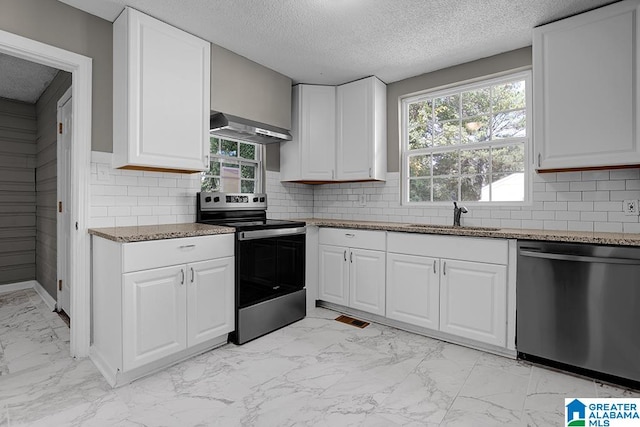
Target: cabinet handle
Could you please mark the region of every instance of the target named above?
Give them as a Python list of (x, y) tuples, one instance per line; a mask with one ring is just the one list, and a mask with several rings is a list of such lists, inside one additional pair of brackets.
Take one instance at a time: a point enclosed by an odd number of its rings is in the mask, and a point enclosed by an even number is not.
[(194, 281), (194, 270), (191, 266), (191, 283), (195, 282)]
[(372, 175), (372, 168), (369, 168), (369, 176), (371, 179)]
[(351, 238), (355, 237), (355, 234), (349, 233), (345, 233), (345, 236), (349, 238)]
[(350, 263), (353, 263), (353, 254), (354, 253), (350, 252)]
[(179, 246), (179, 249), (188, 249), (193, 248), (197, 245), (193, 244), (189, 244), (191, 245), (185, 245)]
[(180, 285), (183, 285), (185, 280), (185, 274), (184, 269), (181, 269), (181, 280)]
[(443, 266), (443, 275), (446, 275), (446, 261), (444, 261)]
[(347, 260), (346, 255), (346, 251), (345, 249), (343, 256), (344, 254), (344, 260), (346, 263)]
[(538, 167), (541, 167), (541, 153), (538, 153)]
[(436, 263), (434, 260), (433, 265), (433, 273), (436, 274)]

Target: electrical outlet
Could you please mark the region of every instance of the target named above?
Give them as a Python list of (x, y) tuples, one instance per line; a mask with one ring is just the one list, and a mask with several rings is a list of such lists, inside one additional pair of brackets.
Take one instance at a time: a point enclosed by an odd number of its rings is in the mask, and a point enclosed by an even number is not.
[(359, 206), (363, 207), (366, 206), (366, 195), (362, 194), (358, 196), (358, 200)]
[(638, 202), (638, 200), (624, 200), (623, 203), (623, 211), (625, 215), (630, 216), (635, 216), (639, 215)]

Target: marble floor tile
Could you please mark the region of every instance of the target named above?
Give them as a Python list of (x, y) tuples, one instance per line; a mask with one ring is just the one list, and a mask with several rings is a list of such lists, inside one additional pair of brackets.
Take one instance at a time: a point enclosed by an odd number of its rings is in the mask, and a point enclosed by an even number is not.
[(305, 319), (241, 346), (228, 344), (116, 389), (111, 388), (88, 359), (76, 360), (69, 357), (69, 330), (55, 313), (51, 313), (33, 291), (19, 291), (0, 296), (0, 427), (31, 426), (248, 426), (362, 426), (371, 427), (410, 426), (474, 426), (519, 425), (546, 426), (562, 424), (564, 397), (619, 396), (640, 397), (640, 392), (610, 385), (409, 333), (373, 323), (362, 330), (333, 320), (339, 313), (320, 308), (311, 310)]

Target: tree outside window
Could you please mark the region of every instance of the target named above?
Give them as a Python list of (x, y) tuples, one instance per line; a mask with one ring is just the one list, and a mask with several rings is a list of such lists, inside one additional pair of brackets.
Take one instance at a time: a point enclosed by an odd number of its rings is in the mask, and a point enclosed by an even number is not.
[(201, 191), (254, 193), (261, 191), (260, 184), (261, 169), (262, 165), (260, 156), (261, 152), (258, 145), (253, 143), (223, 139), (210, 136), (210, 149), (211, 157), (209, 170), (202, 174), (201, 183)]
[(464, 201), (489, 202), (523, 202), (526, 198), (527, 153), (529, 140), (528, 124), (530, 72), (519, 74), (414, 97), (403, 100), (403, 121), (405, 129), (403, 134), (404, 186), (403, 191), (405, 203)]

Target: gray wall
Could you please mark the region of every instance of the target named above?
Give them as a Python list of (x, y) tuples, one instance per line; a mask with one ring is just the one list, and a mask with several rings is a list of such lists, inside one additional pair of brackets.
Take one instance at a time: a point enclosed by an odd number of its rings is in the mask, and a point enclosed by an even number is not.
[(57, 224), (56, 220), (57, 192), (57, 102), (70, 86), (72, 81), (71, 73), (60, 71), (36, 103), (37, 123), (36, 185), (36, 279), (54, 299), (56, 298), (57, 270)]
[(55, 0), (0, 0), (0, 29), (89, 57), (93, 59), (92, 106), (92, 150), (112, 152), (112, 23), (74, 8)]
[(392, 83), (387, 86), (387, 171), (392, 172), (398, 172), (400, 167), (400, 132), (398, 127), (400, 111), (400, 97), (410, 94), (481, 77), (522, 67), (532, 66), (532, 55), (531, 46), (520, 49), (462, 64)]
[(36, 219), (35, 198), (36, 130), (36, 110), (34, 105), (0, 98), (0, 285), (35, 279), (35, 249)]
[(211, 110), (218, 111), (233, 115), (287, 129), (291, 129), (291, 92), (292, 82), (290, 78), (212, 43), (211, 48)]

